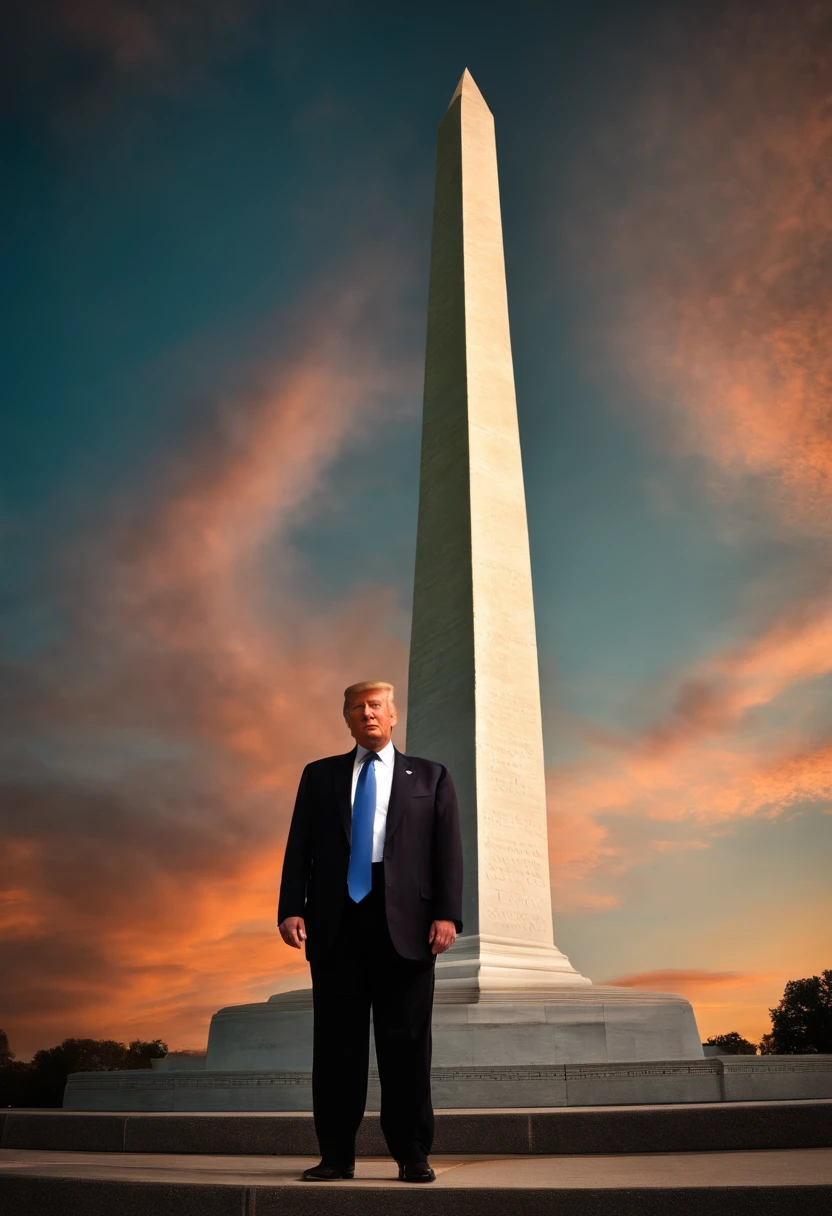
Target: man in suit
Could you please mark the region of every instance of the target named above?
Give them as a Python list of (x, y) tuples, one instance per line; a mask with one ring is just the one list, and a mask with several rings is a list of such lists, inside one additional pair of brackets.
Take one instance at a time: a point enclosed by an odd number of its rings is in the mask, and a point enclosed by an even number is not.
[(397, 752), (390, 739), (397, 720), (392, 684), (376, 681), (353, 684), (344, 691), (344, 718), (357, 745), (348, 753), (311, 762), (303, 770), (286, 846), (277, 918), (283, 941), (297, 949), (305, 940), (313, 987), (313, 1111), (322, 1159), (303, 1179), (320, 1181), (354, 1177), (355, 1136), (365, 1110), (369, 1061), (369, 1022), (371, 1008), (381, 1088), (381, 1127), (402, 1181), (431, 1182), (436, 1177), (428, 1162), (434, 1126), (430, 1089), (431, 1027), (435, 957), (449, 948), (462, 928), (462, 853), (457, 801), (451, 777), (443, 765)]

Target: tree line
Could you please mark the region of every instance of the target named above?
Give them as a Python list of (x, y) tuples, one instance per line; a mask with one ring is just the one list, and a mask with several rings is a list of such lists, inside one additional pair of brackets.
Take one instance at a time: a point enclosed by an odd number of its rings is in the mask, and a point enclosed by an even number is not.
[(710, 1037), (705, 1045), (717, 1046), (726, 1054), (756, 1055), (832, 1054), (832, 969), (826, 969), (820, 975), (787, 982), (783, 996), (777, 1007), (769, 1010), (773, 1030), (763, 1035), (759, 1044), (754, 1044), (735, 1031)]
[(163, 1058), (168, 1052), (167, 1044), (158, 1039), (152, 1041), (134, 1040), (127, 1045), (119, 1041), (67, 1038), (58, 1046), (37, 1051), (30, 1062), (18, 1061), (10, 1047), (6, 1032), (0, 1029), (0, 1107), (62, 1107), (65, 1082), (70, 1073), (86, 1071), (108, 1071), (132, 1069), (151, 1069), (153, 1059)]
[[(38, 1051), (30, 1062), (18, 1061), (10, 1048), (7, 1034), (0, 1029), (0, 1107), (61, 1107), (67, 1076), (72, 1072), (150, 1069), (152, 1060), (167, 1056), (168, 1046), (160, 1038), (152, 1041), (134, 1040), (126, 1045), (119, 1041), (70, 1038), (55, 1047)], [(819, 975), (788, 982), (778, 1007), (769, 1010), (773, 1029), (755, 1045), (735, 1031), (711, 1037), (706, 1044), (718, 1046), (727, 1054), (832, 1054), (832, 968)]]

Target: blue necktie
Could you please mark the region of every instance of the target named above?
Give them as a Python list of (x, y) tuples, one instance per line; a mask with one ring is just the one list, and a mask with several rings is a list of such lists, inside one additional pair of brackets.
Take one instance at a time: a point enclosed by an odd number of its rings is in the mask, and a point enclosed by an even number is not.
[(377, 795), (375, 769), (376, 752), (368, 752), (364, 758), (357, 782), (353, 804), (351, 836), (351, 851), (348, 872), (348, 892), (354, 902), (359, 902), (370, 892), (372, 885), (372, 862), (373, 832)]

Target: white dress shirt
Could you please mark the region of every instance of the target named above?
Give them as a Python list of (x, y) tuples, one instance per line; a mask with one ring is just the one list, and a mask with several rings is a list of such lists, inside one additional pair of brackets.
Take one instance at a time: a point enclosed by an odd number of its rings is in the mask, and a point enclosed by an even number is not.
[[(387, 816), (391, 791), (396, 750), (391, 740), (386, 746), (377, 753), (378, 758), (374, 763), (376, 783), (376, 804), (373, 829), (372, 863), (383, 861)], [(364, 757), (368, 754), (368, 749), (356, 743), (356, 757), (354, 763), (351, 792), (351, 808), (354, 802), (358, 777)]]

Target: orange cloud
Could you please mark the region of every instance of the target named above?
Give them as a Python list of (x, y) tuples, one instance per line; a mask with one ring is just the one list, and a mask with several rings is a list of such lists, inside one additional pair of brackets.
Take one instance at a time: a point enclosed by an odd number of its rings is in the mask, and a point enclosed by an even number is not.
[[(818, 544), (832, 524), (832, 433), (830, 426), (832, 300), (828, 288), (832, 257), (832, 118), (828, 85), (832, 56), (832, 10), (827, 3), (755, 9), (735, 5), (703, 29), (673, 15), (626, 112), (591, 150), (592, 167), (579, 176), (581, 274), (597, 284), (605, 310), (594, 336), (605, 345), (616, 397), (674, 457), (697, 456), (704, 485), (724, 508), (725, 532), (733, 538), (752, 514), (800, 554), (774, 610), (760, 610), (751, 587), (731, 632), (743, 638), (633, 691), (634, 721), (649, 723), (621, 733), (576, 719), (571, 728), (584, 753), (549, 773), (553, 871), (558, 908), (601, 907), (615, 895), (612, 878), (645, 857), (645, 849), (702, 848), (739, 818), (783, 814), (796, 805), (832, 801), (832, 747), (829, 722), (808, 692), (832, 671), (832, 621), (829, 562)], [(649, 823), (655, 839), (628, 845), (608, 825), (616, 814)], [(689, 823), (692, 836), (680, 842), (664, 840), (662, 823)]]
[(727, 984), (751, 983), (772, 977), (737, 972), (682, 969), (665, 969), (630, 975), (604, 981), (612, 985), (645, 989), (667, 992), (688, 992), (691, 988), (697, 989), (723, 986)]
[(365, 671), (381, 671), (402, 686), (405, 667), (402, 612), (390, 588), (370, 587), (330, 603), (315, 603), (304, 592), (304, 566), (290, 539), (305, 504), (325, 493), (327, 470), (408, 383), (408, 369), (384, 357), (384, 326), (367, 314), (379, 285), (368, 270), (360, 292), (351, 286), (331, 303), (327, 324), (313, 317), (292, 353), (257, 375), (255, 386), (222, 401), (185, 450), (174, 453), (146, 502), (107, 503), (97, 531), (78, 540), (62, 558), (54, 591), (67, 629), (32, 661), (9, 665), (4, 672), (3, 731), (11, 775), (0, 788), (0, 907), (4, 985), (2, 1023), (21, 1054), (71, 1035), (162, 1036), (181, 1046), (203, 1046), (210, 1014), (224, 1004), (264, 998), (295, 974), (306, 983), (305, 963), (280, 945), (274, 922), (283, 842), (300, 770), (314, 756), (348, 749), (351, 742), (339, 717), (342, 687)]
[(756, 1044), (771, 1027), (766, 1011), (778, 1003), (788, 978), (795, 978), (784, 973), (717, 971), (689, 969), (665, 969), (623, 976), (605, 981), (613, 985), (656, 991), (679, 993), (691, 1001), (694, 1006), (699, 1030), (703, 1040), (710, 1036), (735, 1030)]
[(708, 462), (708, 485), (730, 502), (754, 486), (762, 495), (770, 518), (816, 536), (825, 534), (832, 517), (832, 442), (828, 422), (832, 377), (830, 271), (832, 267), (832, 122), (828, 84), (832, 58), (832, 26), (829, 3), (806, 2), (789, 5), (731, 6), (704, 28), (690, 28), (678, 14), (668, 16), (664, 40), (654, 47), (629, 112), (616, 114), (616, 125), (592, 151), (593, 169), (580, 178), (584, 273), (602, 273), (607, 312), (602, 339), (631, 387), (628, 398), (651, 410), (651, 424), (679, 454), (695, 454)]
[[(823, 602), (811, 601), (780, 616), (758, 636), (707, 657), (675, 676), (676, 688), (666, 713), (641, 731), (617, 735), (580, 722), (573, 727), (585, 742), (585, 756), (551, 770), (547, 780), (552, 821), (551, 848), (558, 907), (597, 905), (597, 890), (580, 890), (587, 876), (617, 874), (645, 855), (642, 841), (627, 855), (611, 843), (609, 830), (598, 817), (620, 814), (654, 821), (657, 834), (663, 821), (691, 822), (699, 833), (717, 830), (734, 820), (760, 814), (778, 815), (798, 803), (832, 801), (832, 743), (813, 739), (813, 725), (792, 721), (789, 728), (778, 727), (758, 739), (759, 725), (752, 711), (771, 706), (805, 681), (832, 671), (832, 614)], [(650, 846), (655, 850), (708, 847), (701, 838), (671, 843), (659, 838)], [(633, 701), (658, 699), (652, 685)]]

